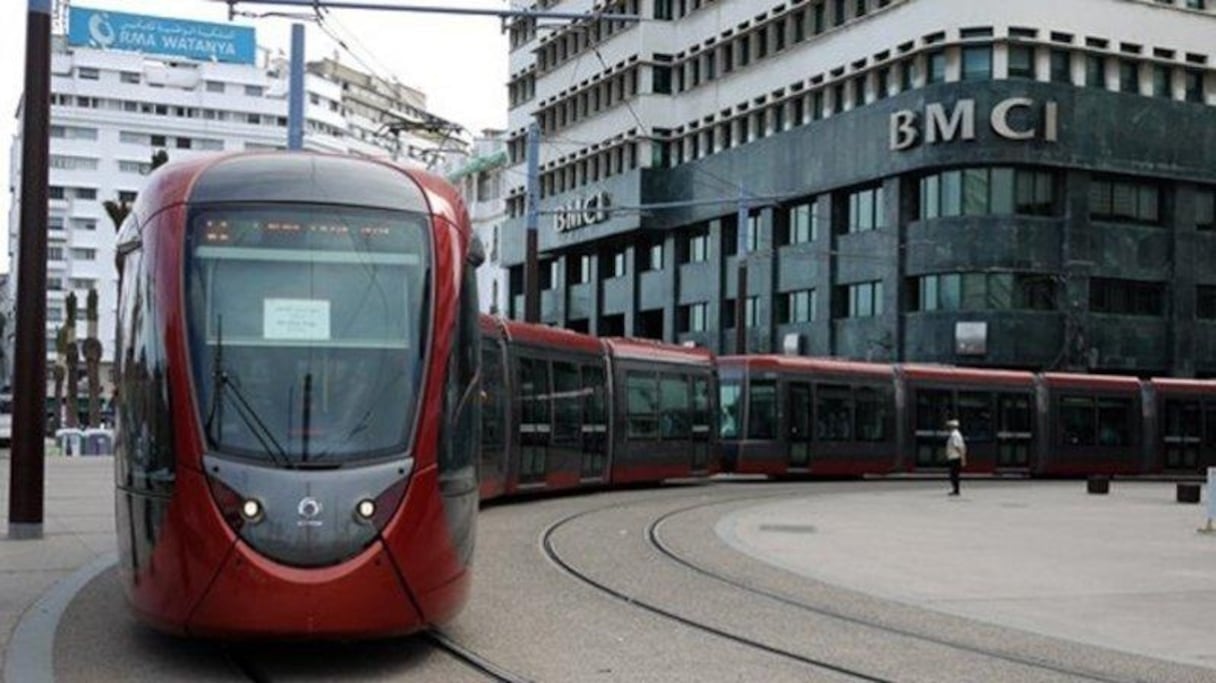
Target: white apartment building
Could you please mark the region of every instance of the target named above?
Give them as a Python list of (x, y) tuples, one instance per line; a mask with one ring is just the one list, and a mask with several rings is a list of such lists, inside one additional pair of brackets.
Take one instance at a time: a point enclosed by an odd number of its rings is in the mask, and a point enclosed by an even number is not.
[(501, 258), (502, 229), (506, 214), (504, 191), (506, 170), (508, 159), (502, 131), (486, 129), (474, 141), (471, 155), (457, 163), (450, 163), (446, 172), (447, 178), (456, 184), (465, 200), (475, 232), (485, 248), (486, 259), (477, 272), (480, 310), (485, 313), (500, 315), (507, 311), (507, 272), (502, 265)]
[[(286, 148), (288, 67), (286, 59), (269, 60), (263, 65), (188, 60), (159, 55), (68, 46), (64, 36), (55, 36), (52, 58), (48, 244), (47, 352), (53, 359), (55, 331), (65, 319), (65, 298), (73, 290), (79, 299), (78, 340), (85, 337), (84, 304), (89, 288), (99, 291), (99, 335), (104, 347), (103, 363), (107, 366), (113, 361), (117, 298), (117, 276), (114, 263), (116, 230), (102, 203), (110, 199), (129, 203), (143, 187), (153, 153), (164, 149), (171, 162), (202, 154)], [(390, 130), (370, 124), (366, 105), (355, 111), (343, 82), (323, 75), (322, 63), (310, 65), (305, 77), (305, 149), (385, 158), (409, 165), (424, 165), (441, 145), (428, 131)], [(18, 270), (22, 139), (19, 128), (10, 151), (9, 255), (12, 273)], [(408, 103), (385, 97), (381, 105), (390, 112), (407, 111), (439, 120), (425, 112), (425, 95), (410, 89)], [(454, 137), (444, 142), (444, 149), (460, 149), (465, 143)], [(358, 73), (327, 59), (349, 80)], [(411, 154), (411, 150), (432, 150), (431, 155)]]

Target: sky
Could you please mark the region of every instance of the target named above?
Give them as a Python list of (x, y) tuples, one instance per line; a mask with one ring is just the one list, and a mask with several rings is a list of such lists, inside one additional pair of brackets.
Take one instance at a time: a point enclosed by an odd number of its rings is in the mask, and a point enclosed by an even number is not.
[[(326, 16), (330, 26), (364, 64), (336, 44), (314, 22), (306, 22), (306, 54), (309, 60), (333, 55), (339, 49), (341, 61), (386, 78), (392, 76), (425, 92), (431, 112), (458, 123), (476, 135), (484, 128), (505, 128), (507, 115), (507, 42), (499, 18), (365, 10), (335, 9)], [(7, 185), (11, 144), (17, 131), (16, 110), (24, 85), (27, 0), (0, 0), (0, 115), (0, 176)], [(227, 23), (228, 4), (211, 0), (88, 0), (71, 4), (85, 7), (148, 15)], [(290, 28), (293, 19), (237, 17), (233, 23), (256, 28), (258, 45), (290, 53)], [(362, 0), (374, 4), (509, 9), (507, 0)], [(0, 272), (8, 272), (7, 223), (11, 198), (7, 191), (0, 192), (0, 218), (6, 225), (0, 232)], [(308, 14), (308, 9), (240, 1), (236, 8), (238, 12)]]

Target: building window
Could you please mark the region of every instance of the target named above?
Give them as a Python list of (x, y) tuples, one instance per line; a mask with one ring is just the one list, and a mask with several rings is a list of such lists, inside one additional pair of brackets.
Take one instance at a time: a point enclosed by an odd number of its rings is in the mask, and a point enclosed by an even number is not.
[(937, 50), (927, 54), (927, 65), (926, 84), (928, 85), (945, 82), (946, 78), (946, 55), (944, 50)]
[(71, 259), (81, 261), (92, 261), (96, 259), (97, 250), (92, 248), (70, 248), (70, 255)]
[(814, 289), (806, 289), (786, 293), (779, 295), (776, 300), (777, 308), (776, 314), (778, 324), (791, 324), (812, 322), (816, 320)]
[(1203, 72), (1189, 69), (1184, 71), (1184, 95), (1185, 101), (1193, 103), (1204, 103)]
[(205, 82), (205, 88), (207, 92), (222, 93), (225, 91), (225, 85), (223, 82), (209, 80)]
[(886, 226), (882, 186), (877, 186), (854, 192), (849, 195), (849, 219), (847, 227), (847, 233), (861, 232), (885, 228)]
[(1151, 69), (1152, 75), (1152, 96), (1162, 98), (1172, 98), (1171, 75), (1169, 67), (1161, 64), (1154, 64)]
[(703, 232), (697, 232), (687, 237), (685, 258), (683, 263), (694, 263), (703, 262), (708, 260), (708, 235)]
[(1008, 49), (1008, 78), (1014, 78), (1035, 79), (1035, 54), (1033, 46), (1023, 45), (1010, 45)]
[(818, 213), (816, 209), (816, 204), (813, 200), (809, 202), (793, 206), (788, 209), (788, 237), (787, 244), (799, 244), (814, 241), (818, 236)]
[(1119, 180), (1096, 177), (1091, 179), (1089, 197), (1091, 219), (1110, 221), (1152, 224), (1159, 224), (1161, 220), (1160, 203), (1160, 189), (1156, 184), (1126, 180)]
[(659, 271), (663, 269), (664, 265), (663, 255), (664, 247), (662, 242), (649, 245), (645, 252), (646, 261), (644, 269), (650, 271)]
[(1071, 51), (1060, 49), (1052, 49), (1050, 52), (1050, 78), (1052, 82), (1070, 84), (1072, 83), (1071, 66)]
[(1105, 59), (1100, 55), (1091, 55), (1086, 55), (1086, 84), (1088, 87), (1107, 88), (1105, 68)]
[(1005, 167), (980, 167), (949, 171), (922, 177), (920, 192), (920, 219), (968, 215), (1054, 215), (1054, 176), (1051, 172)]
[(99, 71), (97, 68), (87, 67), (77, 67), (77, 78), (84, 80), (99, 80)]
[(1119, 74), (1119, 86), (1120, 92), (1134, 94), (1139, 94), (1139, 64), (1134, 61), (1121, 58), (1118, 62)]
[(259, 97), (263, 96), (264, 92), (263, 86), (251, 85), (244, 86), (244, 91), (245, 95), (250, 96), (254, 96)]
[[(968, 45), (963, 47), (962, 54), (962, 80), (970, 81), (992, 80), (992, 45)], [(1012, 66), (1012, 53), (1011, 55), (1011, 68)]]
[(1201, 285), (1197, 287), (1197, 318), (1207, 320), (1216, 320), (1216, 286), (1208, 285)]
[(703, 302), (680, 306), (678, 313), (678, 331), (682, 333), (697, 332), (705, 332), (708, 328), (708, 321), (707, 316), (708, 304)]
[(1055, 281), (1050, 275), (1003, 273), (948, 273), (922, 276), (910, 279), (910, 301), (914, 301), (915, 311), (1001, 310), (1056, 310)]
[(1206, 190), (1199, 190), (1196, 194), (1196, 228), (1199, 230), (1209, 231), (1216, 230), (1216, 189), (1210, 189)]
[(1090, 312), (1139, 316), (1160, 316), (1164, 314), (1165, 284), (1159, 283), (1101, 278), (1090, 278)]
[(883, 281), (872, 281), (839, 287), (835, 298), (836, 318), (865, 318), (883, 315)]
[(141, 73), (137, 72), (132, 72), (122, 71), (120, 74), (120, 82), (124, 83), (137, 84), (141, 82)]

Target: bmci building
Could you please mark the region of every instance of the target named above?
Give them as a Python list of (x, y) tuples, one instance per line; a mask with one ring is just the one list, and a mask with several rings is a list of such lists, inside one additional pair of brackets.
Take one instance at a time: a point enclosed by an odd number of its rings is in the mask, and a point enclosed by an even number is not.
[[(606, 8), (654, 19), (635, 25), (603, 20), (548, 33), (521, 21), (512, 27), (509, 216), (502, 253), (509, 275), (511, 315), (523, 317), (525, 127), (534, 119), (541, 125), (541, 321), (599, 335), (638, 335), (736, 353), (736, 325), (745, 326), (747, 351), (839, 356), (857, 359), (1192, 377), (1216, 377), (1216, 2), (1209, 0), (811, 0), (759, 3), (752, 0), (632, 0)], [(736, 315), (739, 259), (748, 270), (743, 320)], [(557, 9), (591, 9), (589, 2), (545, 3)]]

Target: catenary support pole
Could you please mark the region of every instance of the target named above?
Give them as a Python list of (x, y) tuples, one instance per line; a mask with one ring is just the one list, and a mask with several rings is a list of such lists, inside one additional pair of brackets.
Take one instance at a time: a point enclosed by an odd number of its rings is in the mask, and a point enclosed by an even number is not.
[(299, 150), (303, 149), (304, 126), (304, 84), (305, 38), (304, 25), (300, 23), (293, 23), (291, 29), (291, 53), (289, 91), (288, 134), (287, 149), (292, 150)]
[(533, 121), (527, 130), (526, 151), (527, 174), (525, 200), (526, 249), (524, 271), (524, 321), (536, 323), (540, 321), (539, 266), (538, 257), (539, 183), (539, 163), (540, 131), (538, 123)]
[(43, 535), (46, 366), (46, 252), (47, 246), (51, 0), (28, 0), (26, 56), (22, 110), (23, 122), (17, 300), (12, 449), (10, 474), (8, 539), (39, 539)]

